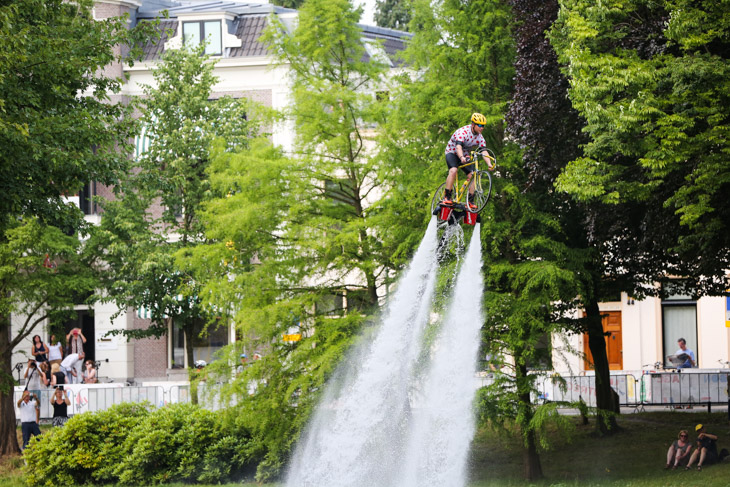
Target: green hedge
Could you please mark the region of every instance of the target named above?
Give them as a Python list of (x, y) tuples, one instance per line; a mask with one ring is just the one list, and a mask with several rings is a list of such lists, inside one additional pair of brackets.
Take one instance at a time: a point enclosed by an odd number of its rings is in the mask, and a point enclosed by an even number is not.
[(235, 414), (220, 412), (215, 413), (191, 404), (176, 404), (153, 410), (149, 404), (123, 404), (104, 411), (73, 416), (64, 427), (54, 428), (48, 433), (34, 439), (24, 453), (26, 482), (31, 486), (44, 485), (94, 484), (115, 483), (130, 485), (146, 485), (173, 482), (193, 482), (216, 483), (239, 479), (250, 462), (250, 434), (247, 428), (238, 421)]

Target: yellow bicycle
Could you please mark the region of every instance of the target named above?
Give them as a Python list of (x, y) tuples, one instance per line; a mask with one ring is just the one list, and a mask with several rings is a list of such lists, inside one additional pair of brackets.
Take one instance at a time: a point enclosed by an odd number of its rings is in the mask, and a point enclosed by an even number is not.
[[(431, 206), (431, 213), (438, 216), (440, 220), (456, 223), (464, 218), (466, 214), (478, 214), (486, 205), (491, 194), (492, 179), (489, 171), (479, 169), (479, 161), (483, 156), (491, 161), (496, 166), (496, 158), (491, 150), (481, 147), (467, 153), (467, 163), (460, 165), (458, 169), (472, 165), (474, 166), (474, 170), (468, 178), (460, 185), (458, 175), (452, 191), (452, 205), (444, 204), (445, 183), (439, 186), (433, 196)], [(477, 221), (474, 217), (467, 216), (469, 225)], [(473, 181), (474, 187), (473, 195), (469, 193), (469, 187)], [(452, 211), (440, 211), (444, 208)]]

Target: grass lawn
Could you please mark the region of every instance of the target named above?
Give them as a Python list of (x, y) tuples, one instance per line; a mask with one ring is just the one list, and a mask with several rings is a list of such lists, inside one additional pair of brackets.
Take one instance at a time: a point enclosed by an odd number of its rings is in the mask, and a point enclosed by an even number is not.
[[(730, 462), (705, 467), (702, 471), (665, 471), (666, 451), (680, 429), (687, 429), (694, 439), (694, 426), (698, 423), (705, 424), (707, 431), (718, 435), (718, 449), (730, 447), (730, 430), (726, 413), (707, 414), (702, 412), (691, 413), (670, 411), (624, 415), (619, 418), (620, 432), (610, 437), (602, 438), (595, 435), (593, 422), (587, 426), (578, 425), (571, 439), (554, 431), (551, 435), (554, 446), (551, 450), (541, 452), (541, 462), (546, 479), (531, 483), (522, 480), (522, 452), (519, 438), (485, 428), (479, 431), (473, 444), (470, 463), (471, 477), (470, 487), (585, 486), (657, 487), (730, 486)], [(0, 487), (24, 487), (22, 472), (22, 457), (0, 459)], [(258, 484), (227, 484), (231, 487), (252, 487)], [(183, 484), (170, 484), (176, 487), (183, 487)], [(268, 487), (274, 487), (279, 484), (267, 484)], [(375, 486), (371, 487), (398, 487), (397, 486)]]
[(730, 430), (726, 413), (705, 413), (660, 412), (624, 415), (619, 418), (620, 431), (611, 437), (596, 437), (593, 420), (588, 426), (578, 426), (571, 441), (554, 434), (555, 448), (540, 454), (545, 480), (532, 483), (522, 481), (522, 455), (520, 439), (485, 430), (480, 430), (473, 445), (471, 463), (472, 487), (511, 486), (633, 486), (637, 487), (730, 486), (730, 461), (705, 467), (702, 471), (664, 470), (667, 450), (681, 428), (689, 431), (690, 439), (694, 440), (694, 425), (703, 422), (708, 432), (718, 435), (718, 451), (722, 448), (730, 448)]

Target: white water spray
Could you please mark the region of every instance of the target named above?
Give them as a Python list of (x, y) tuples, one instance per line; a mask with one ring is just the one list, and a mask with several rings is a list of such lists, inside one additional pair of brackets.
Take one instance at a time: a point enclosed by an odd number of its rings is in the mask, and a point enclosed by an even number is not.
[(388, 486), (402, 458), (406, 424), (409, 413), (408, 400), (408, 382), (417, 356), (422, 333), (429, 316), (438, 266), (436, 258), (437, 238), (437, 224), (434, 216), (411, 263), (399, 281), (395, 292), (387, 308), (381, 325), (370, 345), (365, 344), (352, 354), (328, 384), (325, 396), (303, 436), (293, 458), (287, 483), (291, 487)]
[(480, 224), (476, 224), (465, 259), (459, 273), (443, 327), (432, 349), (432, 361), (425, 381), (421, 399), (414, 406), (414, 416), (402, 475), (399, 481), (391, 484), (406, 487), (457, 487), (466, 485), (467, 456), (475, 427), (473, 401), (475, 388), (474, 383), (480, 339), (480, 330), (483, 319), (481, 303), (483, 288), (481, 272)]
[(434, 217), (409, 267), (399, 281), (395, 294), (389, 303), (381, 325), (371, 343), (358, 348), (339, 369), (328, 385), (323, 399), (301, 439), (292, 461), (286, 486), (291, 487), (401, 487), (444, 486), (463, 487), (466, 483), (466, 461), (474, 429), (474, 420), (472, 406), (480, 328), (482, 321), (481, 298), (483, 290), (479, 225), (475, 227), (466, 257), (457, 278), (453, 296), (439, 335), (433, 347), (419, 400), (410, 407), (408, 393), (415, 376), (415, 365), (423, 344), (423, 331), (429, 319), (438, 269), (436, 223)]

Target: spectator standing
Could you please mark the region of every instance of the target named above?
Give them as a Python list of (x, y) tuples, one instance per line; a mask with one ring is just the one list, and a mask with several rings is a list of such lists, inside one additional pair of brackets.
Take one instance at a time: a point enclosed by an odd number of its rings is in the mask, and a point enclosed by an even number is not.
[(54, 363), (60, 364), (63, 358), (63, 347), (61, 343), (55, 340), (55, 336), (51, 334), (50, 344), (47, 346), (48, 350), (48, 358), (52, 365)]
[(685, 362), (677, 366), (678, 369), (685, 368), (692, 368), (696, 366), (696, 361), (694, 352), (686, 346), (686, 341), (683, 337), (678, 340), (679, 349), (674, 354), (678, 356), (683, 354), (687, 356)]
[(65, 373), (61, 371), (59, 364), (54, 363), (51, 367), (51, 387), (62, 387), (66, 382), (66, 378)]
[(22, 436), (23, 442), (22, 448), (25, 449), (32, 436), (36, 436), (41, 434), (38, 424), (38, 416), (40, 415), (38, 397), (25, 390), (22, 397), (17, 404), (20, 412)]
[(31, 350), (31, 355), (33, 355), (37, 363), (44, 362), (48, 360), (47, 356), (48, 352), (48, 348), (42, 341), (40, 335), (34, 335), (33, 338), (33, 344)]
[(35, 361), (31, 359), (28, 363), (24, 376), (26, 380), (26, 390), (33, 394), (37, 397), (40, 397), (41, 391), (41, 371), (39, 370)]
[(80, 328), (76, 327), (71, 330), (66, 336), (66, 341), (68, 345), (69, 349), (69, 354), (75, 353), (80, 354), (84, 352), (84, 345), (87, 340), (83, 334)]
[(60, 369), (66, 376), (66, 383), (69, 384), (79, 383), (80, 379), (81, 379), (80, 368), (85, 355), (82, 351), (81, 353), (72, 353), (64, 358), (60, 365)]
[(52, 426), (56, 427), (63, 426), (68, 420), (68, 407), (71, 403), (68, 397), (68, 392), (61, 387), (60, 387), (55, 390), (54, 396), (50, 400), (53, 410)]
[(86, 360), (85, 365), (85, 369), (83, 372), (83, 383), (88, 384), (93, 384), (98, 382), (97, 373), (96, 369), (94, 367), (94, 362), (91, 360)]
[(52, 376), (50, 366), (48, 361), (37, 364), (40, 372), (40, 376), (42, 387), (46, 388), (50, 387), (51, 381)]

